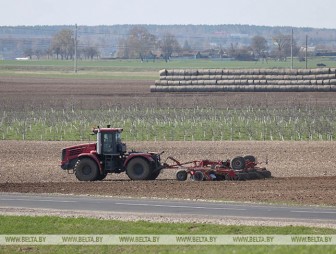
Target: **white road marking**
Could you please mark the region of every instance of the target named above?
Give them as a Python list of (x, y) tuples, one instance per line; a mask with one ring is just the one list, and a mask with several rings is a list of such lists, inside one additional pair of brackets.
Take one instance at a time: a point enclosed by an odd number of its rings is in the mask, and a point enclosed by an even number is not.
[(299, 210), (294, 210), (289, 212), (298, 213), (304, 213), (319, 214), (336, 214), (336, 211), (315, 211)]
[(24, 199), (10, 198), (12, 199), (8, 198), (0, 198), (0, 201), (20, 201), (33, 202), (37, 201), (38, 202), (45, 202), (62, 203), (77, 203), (77, 201), (60, 200), (44, 199), (40, 200), (36, 199), (33, 200), (29, 199)]
[(246, 209), (234, 208), (215, 207), (210, 207), (194, 206), (176, 205), (165, 205), (153, 204), (149, 204), (143, 203), (145, 204), (126, 203), (114, 203), (118, 205), (135, 206), (144, 206), (159, 207), (176, 208), (182, 208), (199, 209), (216, 210), (229, 210), (242, 211), (246, 211)]

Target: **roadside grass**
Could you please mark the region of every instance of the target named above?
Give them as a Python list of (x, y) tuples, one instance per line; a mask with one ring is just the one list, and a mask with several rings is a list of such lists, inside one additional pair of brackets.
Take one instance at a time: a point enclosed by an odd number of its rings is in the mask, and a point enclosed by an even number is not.
[[(300, 227), (289, 226), (285, 227), (238, 226), (228, 226), (208, 224), (174, 223), (152, 223), (143, 221), (131, 222), (127, 222), (111, 220), (103, 220), (87, 218), (65, 218), (44, 216), (42, 217), (18, 216), (0, 216), (0, 234), (4, 235), (15, 234), (47, 235), (48, 234), (80, 234), (84, 235), (88, 234), (92, 235), (107, 234), (149, 234), (154, 235), (158, 234), (201, 235), (241, 235), (245, 234), (260, 235), (290, 235), (300, 234), (311, 235), (336, 234), (336, 229)], [(128, 246), (124, 245), (98, 246), (40, 246), (36, 245), (16, 246), (0, 246), (1, 253), (109, 253), (238, 253), (335, 253), (335, 246), (253, 246), (216, 246), (191, 246)]]

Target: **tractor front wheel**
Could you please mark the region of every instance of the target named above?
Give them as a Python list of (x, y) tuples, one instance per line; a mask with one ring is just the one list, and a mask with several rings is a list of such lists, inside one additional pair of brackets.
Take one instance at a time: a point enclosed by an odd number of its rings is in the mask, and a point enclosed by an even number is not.
[(99, 174), (99, 172), (97, 164), (92, 160), (88, 158), (82, 158), (84, 159), (79, 159), (75, 165), (74, 169), (76, 178), (80, 181), (96, 181)]
[(126, 173), (131, 180), (148, 180), (150, 179), (152, 175), (152, 170), (151, 172), (150, 166), (147, 160), (144, 159), (139, 157), (135, 157), (137, 158), (133, 158), (128, 164), (126, 168)]

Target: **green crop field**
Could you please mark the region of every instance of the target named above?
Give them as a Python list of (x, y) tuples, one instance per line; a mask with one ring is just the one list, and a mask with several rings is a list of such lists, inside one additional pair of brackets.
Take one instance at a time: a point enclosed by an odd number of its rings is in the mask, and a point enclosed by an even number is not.
[[(225, 103), (229, 96), (224, 99), (217, 95), (217, 101), (213, 102), (212, 94), (207, 94), (206, 99), (201, 95), (185, 95), (179, 99), (170, 94), (149, 94), (149, 86), (159, 77), (158, 70), (165, 68), (173, 69), (180, 68), (257, 68), (290, 67), (290, 61), (282, 62), (272, 61), (264, 62), (218, 61), (196, 60), (174, 60), (167, 63), (161, 60), (154, 62), (141, 62), (137, 60), (108, 60), (78, 61), (78, 73), (73, 73), (73, 61), (49, 60), (14, 61), (0, 61), (0, 76), (7, 80), (2, 83), (9, 88), (4, 88), (4, 92), (13, 97), (11, 83), (13, 78), (37, 78), (43, 81), (29, 80), (30, 91), (21, 102), (22, 107), (16, 102), (17, 98), (9, 99), (4, 93), (0, 109), (0, 140), (86, 140), (90, 131), (93, 126), (111, 124), (125, 128), (124, 139), (128, 141), (151, 141), (180, 140), (184, 141), (201, 140), (307, 140), (311, 141), (322, 140), (334, 141), (336, 133), (336, 119), (335, 108), (330, 96), (326, 99), (321, 96), (322, 100), (330, 100), (330, 105), (324, 102), (323, 106), (315, 107), (314, 96), (306, 100), (312, 103), (302, 106), (286, 100), (284, 95), (282, 106), (273, 108), (268, 106), (273, 102), (267, 102), (260, 97), (254, 101), (252, 96), (246, 94), (242, 97), (237, 97), (238, 102), (230, 101), (237, 105), (233, 107)], [(69, 91), (68, 102), (54, 109), (49, 100), (56, 95), (47, 90), (60, 91), (71, 85), (78, 81)], [(88, 87), (81, 84), (84, 79), (90, 79), (92, 89), (89, 93), (93, 93), (84, 99), (76, 95), (77, 91), (81, 92)], [(335, 61), (329, 58), (318, 58), (309, 61), (309, 67), (316, 67), (316, 63), (324, 62), (329, 67), (336, 65)], [(69, 108), (70, 104), (86, 104), (87, 100), (94, 100), (97, 106), (89, 109), (78, 106)], [(59, 79), (50, 84), (44, 84), (43, 78), (62, 78), (66, 79), (57, 90)], [(25, 80), (20, 79), (13, 84), (19, 83), (16, 94), (26, 89)], [(174, 105), (168, 106), (161, 103), (165, 98), (182, 104), (178, 107)], [(105, 90), (99, 86), (94, 84), (97, 79), (104, 79)], [(294, 67), (303, 67), (304, 63), (294, 60)], [(141, 100), (153, 99), (145, 106), (141, 106)], [(32, 105), (38, 100), (43, 102), (43, 107)], [(42, 89), (46, 91), (40, 96), (35, 94)], [(180, 106), (186, 101), (189, 106)], [(124, 103), (128, 103), (119, 107), (120, 102)], [(243, 101), (244, 105), (239, 105), (239, 101)], [(137, 80), (144, 80), (138, 85)], [(40, 84), (34, 91), (35, 84)], [(108, 82), (115, 79), (115, 83)], [(125, 82), (119, 84), (120, 79)], [(106, 102), (101, 103), (104, 97)], [(25, 102), (30, 98), (30, 103)], [(320, 103), (316, 98), (316, 104)]]
[(211, 140), (215, 141), (230, 140), (286, 140), (311, 141), (322, 140), (332, 141), (336, 136), (336, 108), (322, 109), (313, 108), (305, 109), (288, 108), (284, 109), (262, 109), (258, 108), (234, 109), (199, 108), (189, 109), (136, 108), (120, 109), (116, 107), (105, 110), (78, 110), (74, 109), (58, 111), (54, 110), (38, 110), (27, 112), (4, 111), (0, 117), (0, 139), (7, 140), (40, 140), (44, 141), (55, 140), (85, 140), (89, 138), (90, 131), (97, 122), (104, 126), (110, 123), (125, 129), (124, 136), (124, 141), (178, 141)]
[[(29, 60), (25, 61), (7, 60), (0, 60), (0, 76), (12, 75), (19, 76), (24, 75), (50, 77), (65, 77), (72, 78), (76, 77), (87, 78), (94, 78), (137, 79), (153, 79), (157, 78), (159, 70), (165, 68), (169, 69), (190, 68), (291, 68), (291, 62), (289, 58), (285, 61), (276, 61), (272, 60), (266, 61), (230, 61), (225, 59), (221, 60), (205, 60), (201, 59), (185, 60), (174, 59), (168, 62), (161, 60), (142, 62), (138, 60), (78, 60), (77, 64), (78, 72), (74, 74), (74, 61), (66, 60)], [(335, 59), (318, 57), (319, 58), (313, 58), (308, 61), (308, 68), (316, 68), (318, 63), (323, 63), (328, 67), (335, 67), (336, 63)], [(305, 68), (305, 62), (301, 62), (294, 58), (294, 68)]]

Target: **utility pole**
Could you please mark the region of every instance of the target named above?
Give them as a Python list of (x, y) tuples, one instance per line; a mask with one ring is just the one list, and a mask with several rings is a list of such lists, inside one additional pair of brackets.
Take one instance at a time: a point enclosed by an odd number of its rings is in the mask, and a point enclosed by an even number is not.
[(292, 27), (291, 36), (291, 69), (293, 69), (293, 29)]
[(74, 72), (77, 73), (77, 24), (75, 24), (74, 40)]
[(308, 55), (307, 53), (308, 47), (308, 35), (306, 35), (306, 45), (305, 56), (306, 70), (308, 67), (308, 57), (307, 59)]

